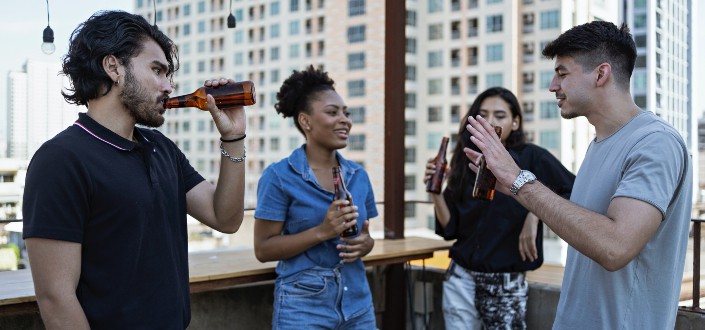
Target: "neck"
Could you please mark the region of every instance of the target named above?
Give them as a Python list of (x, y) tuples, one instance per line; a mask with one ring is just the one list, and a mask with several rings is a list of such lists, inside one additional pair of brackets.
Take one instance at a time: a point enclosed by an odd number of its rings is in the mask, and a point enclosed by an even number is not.
[(115, 88), (109, 94), (89, 101), (87, 115), (100, 124), (122, 137), (129, 140), (134, 140), (133, 134), (135, 123), (134, 119), (130, 116), (128, 111), (116, 95)]
[(335, 150), (331, 150), (323, 148), (322, 147), (310, 144), (307, 144), (305, 149), (309, 165), (313, 170), (325, 169), (330, 170), (331, 167), (338, 166), (338, 159), (337, 161)]
[(594, 103), (594, 107), (587, 117), (588, 121), (595, 127), (596, 135), (595, 139), (598, 141), (608, 137), (628, 123), (632, 119), (642, 111), (633, 101), (629, 92), (622, 92), (618, 91), (612, 95), (606, 95), (606, 97), (595, 99), (603, 101)]

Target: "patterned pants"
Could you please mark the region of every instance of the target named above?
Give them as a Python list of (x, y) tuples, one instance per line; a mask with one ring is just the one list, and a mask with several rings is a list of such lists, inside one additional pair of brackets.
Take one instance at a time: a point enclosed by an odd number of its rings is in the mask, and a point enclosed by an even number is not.
[(484, 325), (486, 329), (526, 329), (525, 317), (526, 311), (526, 304), (528, 296), (528, 287), (524, 272), (504, 273), (484, 273), (470, 271), (471, 274), (475, 281), (475, 304)]

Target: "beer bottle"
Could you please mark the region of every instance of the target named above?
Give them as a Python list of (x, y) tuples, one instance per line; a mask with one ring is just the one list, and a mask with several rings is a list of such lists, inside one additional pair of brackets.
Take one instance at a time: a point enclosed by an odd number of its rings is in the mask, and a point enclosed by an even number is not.
[[(334, 185), (334, 200), (349, 200), (349, 206), (353, 206), (353, 201), (351, 193), (348, 191), (342, 178), (341, 170), (340, 165), (332, 168), (333, 173)], [(343, 231), (340, 235), (342, 237), (349, 237), (354, 236), (358, 234), (358, 229), (357, 224)]]
[(427, 182), (426, 192), (430, 193), (439, 194), (441, 193), (443, 179), (447, 166), (446, 152), (449, 139), (448, 137), (443, 137), (441, 143), (438, 153), (433, 161), (436, 171)]
[[(492, 200), (494, 196), (495, 190), (496, 178), (493, 174), (488, 168), (483, 154), (480, 158), (480, 162), (478, 166), (478, 170), (472, 194), (473, 198), (479, 199)], [(494, 129), (497, 135), (501, 138), (502, 128), (501, 126), (495, 126)]]
[(170, 98), (164, 101), (164, 108), (167, 109), (173, 108), (194, 107), (198, 108), (202, 110), (207, 110), (207, 94), (211, 94), (214, 97), (217, 107), (221, 109), (238, 106), (248, 106), (256, 103), (256, 97), (254, 83), (250, 81), (245, 81), (216, 86), (205, 86), (201, 87), (194, 92), (190, 94), (183, 95)]

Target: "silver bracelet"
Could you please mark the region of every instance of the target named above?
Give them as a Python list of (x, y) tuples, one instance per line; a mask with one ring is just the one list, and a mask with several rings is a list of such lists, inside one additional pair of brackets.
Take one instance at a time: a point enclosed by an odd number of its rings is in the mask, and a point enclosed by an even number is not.
[(222, 155), (232, 161), (232, 162), (239, 163), (244, 161), (246, 157), (246, 148), (243, 144), (243, 155), (240, 157), (234, 157), (229, 154), (223, 147), (223, 143), (221, 141), (220, 146), (220, 150)]

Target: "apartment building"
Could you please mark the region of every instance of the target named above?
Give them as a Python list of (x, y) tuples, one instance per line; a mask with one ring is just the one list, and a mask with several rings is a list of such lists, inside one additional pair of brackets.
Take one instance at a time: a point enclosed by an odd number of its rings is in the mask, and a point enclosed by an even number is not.
[[(404, 164), (406, 200), (428, 200), (422, 180), (426, 160), (435, 155), (442, 136), (455, 138), (462, 118), (476, 95), (488, 87), (501, 86), (514, 90), (523, 105), (525, 130), (529, 141), (547, 148), (571, 170), (577, 172), (594, 131), (584, 118), (565, 120), (560, 117), (554, 95), (547, 90), (553, 75), (553, 61), (544, 59), (540, 53), (544, 45), (572, 26), (595, 20), (626, 21), (632, 25), (640, 54), (633, 83), (635, 99), (640, 106), (658, 113), (671, 122), (687, 137), (693, 126), (688, 102), (688, 75), (689, 1), (601, 0), (572, 1), (564, 0), (406, 0), (406, 17), (406, 76), (405, 119), (405, 147)], [(326, 69), (336, 82), (336, 89), (348, 104), (354, 124), (348, 147), (341, 152), (348, 158), (360, 162), (369, 171), (377, 199), (383, 202), (384, 162), (384, 0), (156, 0), (156, 13), (150, 1), (136, 0), (136, 13), (152, 20), (175, 41), (179, 48), (181, 68), (175, 76), (176, 94), (191, 93), (207, 79), (221, 77), (253, 81), (257, 87), (258, 103), (248, 109), (246, 206), (256, 206), (256, 186), (259, 175), (267, 165), (284, 157), (305, 142), (290, 120), (283, 120), (274, 109), (278, 87), (291, 72), (312, 65)], [(218, 149), (218, 135), (208, 113), (195, 109), (169, 110), (163, 131), (182, 148), (194, 165), (208, 180), (215, 181), (221, 159)], [(433, 228), (433, 212), (428, 205), (409, 203), (406, 207), (407, 228), (422, 227)], [(237, 18), (237, 28), (227, 28), (227, 16), (231, 13)]]

